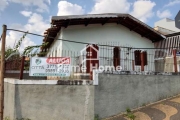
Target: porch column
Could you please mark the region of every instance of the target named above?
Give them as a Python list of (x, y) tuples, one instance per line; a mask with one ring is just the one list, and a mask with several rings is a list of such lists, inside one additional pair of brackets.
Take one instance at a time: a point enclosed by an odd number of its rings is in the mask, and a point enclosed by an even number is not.
[(177, 60), (176, 56), (177, 50), (175, 48), (173, 51), (174, 64), (174, 72), (177, 73), (178, 72), (177, 67)]
[(144, 54), (142, 50), (141, 53), (141, 71), (144, 71)]

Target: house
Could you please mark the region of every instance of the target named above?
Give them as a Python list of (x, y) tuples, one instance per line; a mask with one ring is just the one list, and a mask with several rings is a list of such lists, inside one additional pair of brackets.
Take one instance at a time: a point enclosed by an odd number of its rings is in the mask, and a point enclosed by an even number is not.
[[(154, 71), (154, 51), (147, 51), (139, 48), (154, 48), (154, 43), (162, 40), (166, 37), (163, 35), (139, 20), (128, 14), (107, 13), (109, 14), (94, 14), (80, 15), (58, 16), (53, 16), (51, 20), (51, 27), (45, 31), (45, 37), (43, 41), (49, 43), (47, 46), (42, 48), (42, 51), (48, 51), (47, 57), (54, 57), (69, 56), (71, 57), (72, 65), (81, 65), (82, 59), (87, 58), (87, 54), (83, 55), (80, 54), (80, 51), (90, 44), (96, 46), (99, 51), (99, 60), (95, 62), (100, 66), (104, 65), (109, 66), (113, 65), (116, 66), (120, 65), (123, 70), (141, 70), (142, 62), (144, 67), (143, 69), (147, 71)], [(142, 61), (141, 52), (144, 57)], [(88, 62), (82, 64), (87, 66)]]
[[(159, 48), (155, 51), (155, 61), (156, 71), (167, 72), (175, 72), (174, 64), (173, 51), (174, 48), (172, 47), (176, 47), (177, 61), (177, 71), (180, 72), (180, 57), (178, 53), (180, 52), (180, 29), (178, 29), (175, 25), (175, 21), (171, 19), (167, 18), (165, 18), (156, 22), (155, 23), (155, 27), (154, 29), (162, 34), (166, 36), (166, 39), (160, 40), (162, 41), (155, 42), (155, 48)], [(165, 48), (170, 48), (168, 49), (163, 49)]]
[[(180, 51), (180, 32), (175, 33), (166, 35), (166, 39), (160, 41), (155, 43), (155, 48), (159, 48), (155, 51), (155, 55), (156, 69), (157, 71), (166, 72), (175, 72), (174, 65), (174, 54), (176, 54), (177, 64), (177, 72), (180, 72), (180, 53), (179, 55)], [(173, 50), (176, 49), (176, 53), (173, 54)], [(159, 64), (160, 63), (162, 64)]]
[(155, 21), (154, 28), (154, 29), (163, 34), (164, 35), (172, 34), (178, 32), (180, 32), (180, 29), (176, 28), (175, 23), (175, 21), (171, 19), (167, 18), (165, 18), (160, 20), (156, 22)]

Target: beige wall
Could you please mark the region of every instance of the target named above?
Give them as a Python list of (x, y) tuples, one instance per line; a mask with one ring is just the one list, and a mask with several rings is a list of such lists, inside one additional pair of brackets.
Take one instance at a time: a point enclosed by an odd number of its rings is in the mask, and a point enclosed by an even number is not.
[[(166, 58), (165, 60), (165, 64), (164, 71), (167, 72), (174, 72), (174, 59), (172, 58)], [(180, 67), (179, 69), (180, 65), (180, 57), (177, 57), (177, 60), (178, 72), (180, 72)]]
[[(155, 62), (155, 67), (156, 71), (161, 72), (174, 72), (174, 58), (172, 57), (166, 57), (168, 58), (157, 60)], [(177, 57), (177, 62), (178, 72), (180, 72), (180, 57)]]

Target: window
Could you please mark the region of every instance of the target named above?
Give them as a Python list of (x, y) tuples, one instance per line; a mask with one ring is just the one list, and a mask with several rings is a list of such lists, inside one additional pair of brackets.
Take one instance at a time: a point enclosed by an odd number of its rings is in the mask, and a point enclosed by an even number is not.
[(141, 50), (136, 50), (135, 52), (134, 50), (135, 61), (135, 65), (139, 65), (140, 67), (141, 63), (141, 54), (143, 54), (143, 58), (144, 62), (143, 60), (145, 66), (146, 64), (147, 66), (147, 52), (145, 51), (141, 52)]

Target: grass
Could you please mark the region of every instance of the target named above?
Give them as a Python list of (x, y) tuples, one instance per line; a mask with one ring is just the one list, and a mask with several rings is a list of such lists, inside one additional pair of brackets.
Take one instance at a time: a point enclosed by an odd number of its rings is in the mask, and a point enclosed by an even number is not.
[(99, 115), (96, 114), (94, 118), (94, 120), (100, 120)]
[(136, 117), (133, 113), (128, 107), (126, 110), (126, 115), (125, 113), (126, 117), (127, 117), (131, 120), (135, 120)]

